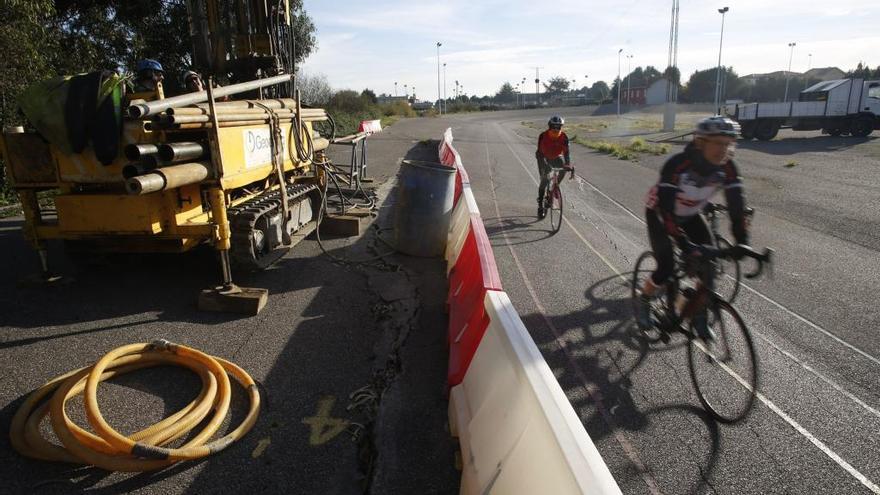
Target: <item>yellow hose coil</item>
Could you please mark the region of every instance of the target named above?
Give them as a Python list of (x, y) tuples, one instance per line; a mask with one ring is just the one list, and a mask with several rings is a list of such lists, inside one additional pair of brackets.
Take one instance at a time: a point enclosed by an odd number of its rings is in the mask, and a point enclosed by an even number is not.
[[(161, 340), (150, 344), (141, 343), (122, 346), (108, 353), (93, 366), (79, 369), (55, 378), (32, 393), (18, 409), (11, 423), (10, 437), (13, 448), (23, 455), (36, 459), (93, 465), (107, 470), (136, 472), (160, 469), (178, 461), (197, 459), (222, 450), (245, 435), (255, 424), (260, 408), (260, 396), (254, 380), (240, 367), (219, 357), (211, 356), (189, 347)], [(197, 398), (180, 410), (152, 426), (128, 436), (120, 434), (105, 421), (98, 407), (97, 390), (99, 382), (136, 370), (161, 365), (175, 365), (188, 368), (201, 377), (202, 389)], [(246, 390), (250, 401), (248, 414), (239, 426), (224, 436), (209, 442), (221, 425), (229, 410), (231, 391), (229, 374)], [(89, 432), (75, 424), (67, 416), (65, 406), (68, 400), (80, 393), (84, 393), (84, 402), (88, 421), (95, 433)], [(64, 446), (58, 446), (42, 437), (39, 426), (46, 415), (50, 416), (51, 427)], [(198, 434), (177, 449), (164, 446), (186, 435), (212, 413), (212, 417)]]

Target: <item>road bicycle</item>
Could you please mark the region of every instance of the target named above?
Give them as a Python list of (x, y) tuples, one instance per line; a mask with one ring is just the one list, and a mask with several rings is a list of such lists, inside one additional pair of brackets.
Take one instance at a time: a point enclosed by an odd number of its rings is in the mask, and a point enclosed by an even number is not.
[(573, 169), (569, 168), (563, 168), (551, 167), (546, 176), (549, 182), (545, 194), (543, 207), (545, 214), (549, 218), (551, 226), (551, 235), (555, 235), (561, 229), (563, 210), (563, 197), (560, 185), (560, 173), (563, 177), (566, 170), (573, 174)]
[[(721, 423), (733, 423), (743, 419), (751, 410), (758, 388), (758, 362), (752, 339), (744, 320), (730, 302), (715, 291), (715, 279), (719, 273), (716, 266), (719, 260), (730, 260), (739, 257), (748, 257), (758, 262), (754, 272), (744, 274), (746, 278), (755, 278), (761, 275), (765, 265), (772, 268), (773, 251), (767, 247), (762, 253), (747, 246), (720, 248), (713, 246), (702, 246), (697, 249), (698, 256), (676, 256), (676, 269), (672, 278), (650, 303), (651, 323), (646, 329), (636, 321), (640, 331), (651, 344), (660, 341), (668, 343), (673, 332), (680, 332), (686, 336), (688, 343), (688, 360), (692, 382), (701, 403), (708, 413)], [(644, 280), (657, 268), (656, 259), (651, 251), (645, 251), (637, 260), (631, 282), (631, 294), (634, 312), (638, 314)], [(701, 331), (695, 326), (695, 320), (706, 320), (705, 330)]]
[[(731, 258), (717, 259), (715, 264), (716, 272), (716, 291), (728, 302), (733, 303), (739, 291), (741, 283), (741, 268), (738, 260)], [(729, 249), (734, 246), (719, 232), (720, 216), (728, 210), (726, 206), (709, 202), (703, 210), (703, 214), (709, 225), (713, 245), (719, 249)], [(754, 214), (754, 208), (746, 208), (744, 212), (745, 221), (750, 222)]]

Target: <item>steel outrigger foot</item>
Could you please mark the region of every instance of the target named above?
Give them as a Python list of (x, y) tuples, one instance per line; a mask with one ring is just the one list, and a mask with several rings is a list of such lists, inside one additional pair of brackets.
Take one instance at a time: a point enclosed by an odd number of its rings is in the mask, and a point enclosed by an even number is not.
[(220, 257), (223, 281), (223, 285), (201, 291), (198, 301), (199, 310), (208, 311), (239, 313), (253, 316), (259, 313), (266, 304), (268, 297), (268, 289), (240, 287), (232, 283), (231, 266), (228, 249), (220, 250)]
[(205, 311), (226, 312), (256, 315), (264, 308), (268, 298), (268, 289), (241, 287), (234, 284), (229, 284), (200, 291), (198, 302), (198, 309)]
[(35, 288), (61, 285), (70, 283), (74, 280), (72, 278), (54, 274), (48, 269), (48, 254), (46, 249), (40, 248), (38, 252), (41, 264), (41, 272), (29, 275), (19, 280), (17, 285), (22, 288)]

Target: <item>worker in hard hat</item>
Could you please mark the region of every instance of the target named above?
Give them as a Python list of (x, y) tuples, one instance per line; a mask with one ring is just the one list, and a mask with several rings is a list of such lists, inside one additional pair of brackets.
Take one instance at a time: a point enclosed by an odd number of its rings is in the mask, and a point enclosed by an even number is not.
[(138, 62), (136, 68), (136, 74), (134, 83), (135, 87), (135, 92), (155, 92), (164, 78), (164, 71), (161, 64), (157, 61), (152, 59), (145, 59)]
[(190, 70), (185, 72), (183, 76), (183, 84), (186, 92), (200, 92), (205, 90), (205, 86), (203, 81), (200, 75), (194, 71)]

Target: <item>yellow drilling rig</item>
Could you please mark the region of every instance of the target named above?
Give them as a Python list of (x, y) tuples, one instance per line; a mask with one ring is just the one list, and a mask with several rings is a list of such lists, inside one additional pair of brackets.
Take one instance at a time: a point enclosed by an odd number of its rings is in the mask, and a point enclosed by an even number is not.
[[(5, 128), (0, 143), (10, 183), (20, 197), (25, 217), (24, 234), (40, 255), (44, 277), (49, 277), (47, 241), (60, 239), (79, 250), (98, 252), (185, 252), (201, 244), (210, 243), (219, 253), (223, 283), (199, 294), (199, 307), (208, 310), (235, 311), (256, 314), (266, 302), (267, 290), (237, 287), (232, 280), (232, 267), (265, 268), (317, 228), (320, 217), (328, 141), (314, 132), (313, 123), (329, 119), (325, 110), (301, 107), (295, 82), (293, 25), (287, 0), (187, 0), (194, 67), (207, 76), (206, 90), (165, 98), (161, 82), (151, 91), (134, 93), (100, 76), (83, 87), (99, 86), (98, 91), (74, 91), (76, 79), (60, 78), (52, 88), (70, 86), (60, 107), (65, 113), (66, 135), (74, 146), (48, 131), (44, 122), (25, 111), (34, 129)], [(55, 190), (54, 211), (40, 204), (39, 191)], [(229, 79), (223, 88), (212, 83), (216, 75)], [(101, 126), (82, 116), (106, 116)]]

